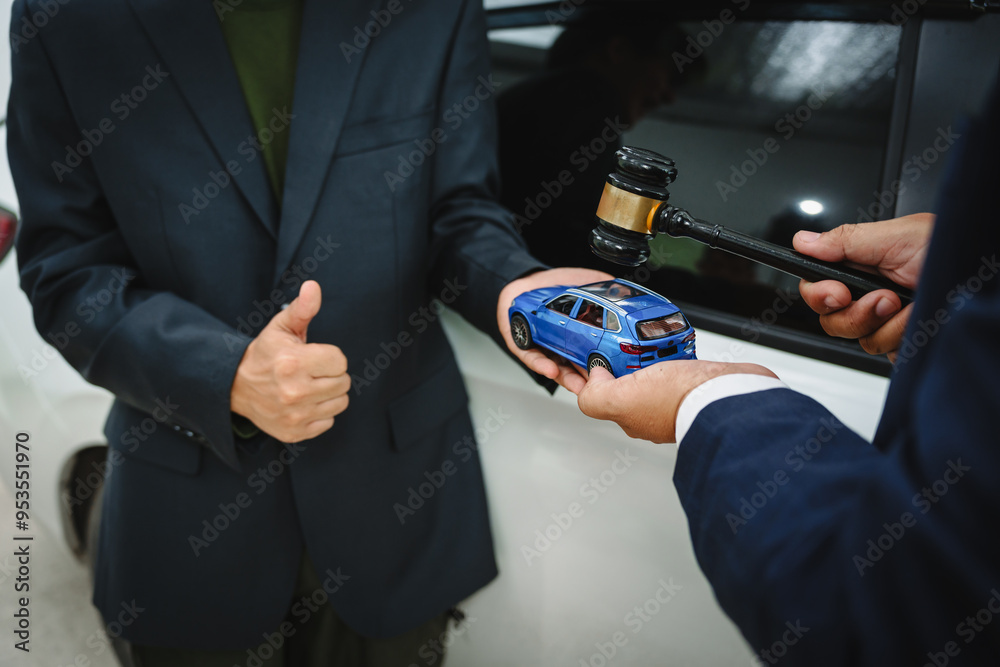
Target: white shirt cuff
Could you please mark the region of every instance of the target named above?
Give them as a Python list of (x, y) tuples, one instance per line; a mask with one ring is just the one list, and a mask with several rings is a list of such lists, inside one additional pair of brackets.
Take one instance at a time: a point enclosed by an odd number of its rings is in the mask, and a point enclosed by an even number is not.
[(702, 409), (715, 401), (734, 396), (777, 388), (787, 388), (787, 385), (777, 378), (754, 374), (728, 374), (714, 378), (703, 383), (690, 392), (683, 400), (678, 410), (675, 427), (676, 442), (681, 442)]

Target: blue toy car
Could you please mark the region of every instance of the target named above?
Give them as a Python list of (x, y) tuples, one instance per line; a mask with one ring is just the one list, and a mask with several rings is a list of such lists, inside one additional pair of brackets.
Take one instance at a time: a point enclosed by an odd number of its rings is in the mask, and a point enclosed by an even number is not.
[(520, 295), (514, 300), (509, 310), (512, 338), (519, 349), (528, 349), (535, 345), (548, 349), (590, 370), (598, 366), (608, 369), (616, 378), (664, 360), (695, 358), (695, 332), (678, 308), (667, 299), (627, 281), (618, 279), (578, 287), (560, 286), (536, 289)]

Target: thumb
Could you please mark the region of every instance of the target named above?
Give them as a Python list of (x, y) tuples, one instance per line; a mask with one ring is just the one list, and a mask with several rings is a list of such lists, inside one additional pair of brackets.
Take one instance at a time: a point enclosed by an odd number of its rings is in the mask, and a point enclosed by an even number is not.
[(268, 326), (293, 335), (305, 343), (308, 325), (320, 310), (322, 299), (321, 288), (316, 281), (311, 280), (303, 283), (298, 296), (284, 309), (277, 314), (271, 321)]
[(608, 412), (608, 391), (615, 380), (614, 375), (601, 367), (596, 367), (589, 371), (589, 376), (585, 386), (578, 394), (578, 406), (585, 415), (598, 419), (605, 419)]
[(824, 261), (835, 262), (851, 261), (866, 266), (879, 266), (883, 259), (887, 248), (892, 248), (890, 230), (886, 226), (873, 223), (862, 223), (858, 224), (845, 224), (823, 233), (800, 231), (793, 237), (793, 247), (797, 251)]

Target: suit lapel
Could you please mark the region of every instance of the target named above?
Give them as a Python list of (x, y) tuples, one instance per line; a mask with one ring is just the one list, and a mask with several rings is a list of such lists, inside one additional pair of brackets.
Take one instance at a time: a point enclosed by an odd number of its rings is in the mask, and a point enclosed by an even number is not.
[(379, 5), (379, 0), (306, 0), (304, 10), (296, 77), (289, 150), (274, 278), (275, 282), (290, 264), (314, 213), (338, 141), (353, 92), (367, 49), (351, 54), (349, 63), (340, 45), (345, 43), (353, 46), (356, 29), (373, 20), (370, 12)]
[(255, 134), (243, 93), (230, 58), (212, 3), (205, 0), (130, 0), (135, 12), (191, 109), (207, 135), (221, 163), (233, 160), (239, 161), (241, 168), (233, 180), (271, 236), (276, 238), (277, 220), (277, 204), (270, 187), (263, 159), (247, 162), (238, 153), (240, 145)]

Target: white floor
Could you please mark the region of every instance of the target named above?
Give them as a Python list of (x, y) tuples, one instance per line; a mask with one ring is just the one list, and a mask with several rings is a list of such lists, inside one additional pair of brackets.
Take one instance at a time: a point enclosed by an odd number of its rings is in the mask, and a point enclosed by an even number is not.
[(11, 619), (20, 593), (15, 593), (14, 588), (17, 567), (13, 546), (14, 503), (9, 489), (0, 481), (0, 617), (3, 621), (0, 625), (0, 667), (113, 667), (117, 665), (98, 615), (90, 601), (90, 581), (85, 567), (70, 556), (61, 543), (61, 536), (54, 535), (33, 522), (31, 532), (35, 539), (30, 543), (30, 653), (15, 650)]

